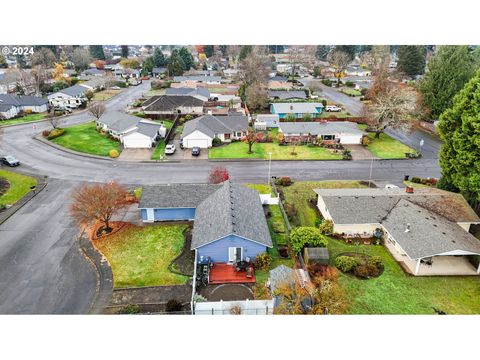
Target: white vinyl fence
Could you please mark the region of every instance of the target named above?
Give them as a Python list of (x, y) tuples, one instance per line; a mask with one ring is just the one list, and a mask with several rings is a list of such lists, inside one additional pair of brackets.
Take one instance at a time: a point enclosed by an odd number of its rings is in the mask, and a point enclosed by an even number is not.
[(231, 301), (203, 302), (196, 302), (194, 305), (194, 315), (272, 315), (273, 313), (274, 301), (273, 300), (253, 300)]

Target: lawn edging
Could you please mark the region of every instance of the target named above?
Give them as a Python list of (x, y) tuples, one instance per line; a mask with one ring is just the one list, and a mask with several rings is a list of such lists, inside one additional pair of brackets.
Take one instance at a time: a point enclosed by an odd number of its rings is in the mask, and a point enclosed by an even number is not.
[(113, 292), (113, 272), (107, 260), (86, 236), (84, 230), (79, 238), (79, 244), (80, 248), (86, 257), (92, 264), (95, 268), (97, 280), (96, 294), (91, 304), (88, 312), (91, 314), (101, 314), (103, 311), (109, 304), (111, 300)]
[(9, 208), (0, 213), (0, 225), (6, 221), (12, 216), (26, 204), (43, 190), (47, 185), (45, 178), (33, 175), (27, 175), (22, 173), (22, 175), (34, 177), (38, 181), (36, 186), (35, 191), (30, 191)]
[[(262, 161), (266, 162), (270, 161), (271, 160), (267, 159), (245, 158), (223, 158), (225, 159), (220, 158), (210, 159), (209, 157), (208, 161), (217, 162), (237, 162), (258, 161)], [(272, 158), (271, 162), (282, 162), (305, 161), (309, 161), (313, 162), (318, 161), (351, 161), (353, 160), (341, 159), (277, 159), (273, 160)]]

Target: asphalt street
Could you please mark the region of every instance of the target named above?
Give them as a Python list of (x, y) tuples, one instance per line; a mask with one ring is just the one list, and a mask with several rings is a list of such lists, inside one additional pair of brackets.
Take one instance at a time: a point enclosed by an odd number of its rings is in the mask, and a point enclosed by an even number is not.
[[(0, 226), (0, 313), (87, 313), (94, 298), (96, 289), (96, 275), (93, 267), (83, 256), (76, 241), (79, 231), (68, 217), (69, 194), (73, 188), (83, 182), (104, 182), (115, 180), (128, 185), (141, 185), (167, 183), (192, 183), (205, 182), (211, 168), (216, 165), (223, 165), (228, 169), (234, 182), (266, 182), (268, 177), (268, 161), (210, 162), (206, 160), (193, 160), (180, 163), (131, 163), (89, 158), (65, 152), (33, 139), (33, 135), (51, 126), (47, 123), (37, 123), (5, 128), (0, 144), (0, 153), (12, 154), (22, 162), (21, 170), (48, 177), (48, 185), (46, 189)], [(271, 166), (271, 176), (289, 176), (297, 180), (350, 179), (369, 179), (372, 169), (372, 179), (387, 182), (400, 183), (404, 175), (414, 175), (424, 177), (433, 176), (438, 177), (440, 173), (435, 154), (436, 145), (428, 146), (430, 139), (424, 144), (424, 151), (433, 154), (416, 160), (394, 161), (272, 161)], [(139, 86), (130, 88), (107, 102), (108, 111), (123, 109), (151, 87), (148, 82)], [(77, 124), (92, 119), (87, 113), (71, 115), (61, 126)]]

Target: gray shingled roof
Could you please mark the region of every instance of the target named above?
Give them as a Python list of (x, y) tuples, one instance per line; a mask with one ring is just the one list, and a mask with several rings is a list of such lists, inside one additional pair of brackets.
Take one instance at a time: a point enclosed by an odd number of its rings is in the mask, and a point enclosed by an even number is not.
[(222, 81), (220, 76), (216, 76), (196, 75), (192, 75), (190, 76), (174, 76), (173, 79), (174, 82), (195, 81), (198, 82), (218, 82)]
[(79, 85), (73, 85), (73, 86), (63, 89), (57, 92), (58, 93), (60, 93), (68, 95), (74, 97), (83, 95), (88, 90), (86, 87)]
[(139, 208), (195, 208), (210, 195), (221, 187), (221, 185), (205, 184), (170, 184), (168, 185), (144, 186), (139, 204)]
[(322, 135), (342, 134), (357, 135), (367, 134), (359, 129), (356, 123), (346, 121), (344, 122), (283, 122), (279, 123), (279, 130), (285, 134), (309, 134), (317, 136)]
[(194, 226), (192, 233), (192, 240), (191, 249), (195, 249), (205, 245), (228, 235), (233, 234), (259, 243), (268, 247), (272, 247), (272, 242), (261, 202), (258, 193), (254, 190), (238, 184), (231, 184), (229, 180), (222, 184), (220, 188), (198, 205), (195, 215)]
[[(457, 224), (446, 219), (405, 199), (401, 199), (393, 208), (382, 223), (389, 233), (407, 254), (411, 259), (415, 259), (428, 257), (457, 250), (460, 250), (480, 255), (480, 241)], [(406, 230), (409, 223), (409, 231)]]
[(99, 122), (107, 125), (109, 130), (110, 129), (119, 133), (123, 132), (137, 125), (141, 119), (141, 118), (121, 112), (117, 111), (107, 112), (100, 117)]
[(269, 98), (277, 99), (306, 99), (306, 95), (305, 91), (285, 91), (269, 90), (268, 93)]
[(167, 89), (166, 90), (166, 95), (175, 96), (181, 95), (194, 96), (202, 96), (207, 98), (207, 100), (210, 96), (210, 92), (208, 89), (204, 88), (169, 88)]
[(138, 121), (136, 132), (147, 136), (153, 139), (154, 138), (158, 135), (158, 132), (161, 126), (161, 125), (157, 123), (153, 123), (141, 121), (139, 123)]
[(20, 95), (0, 94), (0, 105), (27, 106), (40, 106), (48, 104), (48, 100), (43, 98), (34, 96)]
[(213, 138), (217, 134), (230, 133), (236, 131), (246, 131), (248, 128), (248, 116), (242, 116), (233, 115), (225, 116), (221, 116), (205, 115), (189, 121), (184, 124), (184, 128), (182, 134), (182, 138), (197, 130), (198, 130)]
[(302, 114), (308, 113), (313, 114), (318, 112), (317, 108), (324, 108), (323, 103), (303, 102), (299, 102), (295, 103), (274, 103), (270, 106), (274, 109), (274, 113), (279, 114), (285, 113), (286, 114), (293, 113), (291, 114), (300, 113), (304, 113)]
[(365, 188), (358, 188), (354, 189), (313, 189), (317, 194), (322, 197), (333, 220), (337, 224), (351, 224), (380, 223), (397, 204), (402, 199), (407, 200), (433, 212), (453, 222), (480, 222), (480, 218), (475, 213), (465, 200), (462, 195), (437, 189), (416, 189), (413, 194), (406, 193), (404, 189), (399, 188), (394, 189), (378, 188), (371, 189)]
[(203, 101), (197, 98), (190, 96), (176, 95), (178, 96), (155, 96), (143, 103), (142, 107), (144, 108), (144, 111), (175, 111), (179, 107), (184, 106), (188, 107), (193, 106), (197, 107), (199, 106), (203, 106)]
[(6, 104), (4, 104), (0, 103), (0, 112), (6, 112), (10, 110), (10, 109), (14, 107), (14, 105)]

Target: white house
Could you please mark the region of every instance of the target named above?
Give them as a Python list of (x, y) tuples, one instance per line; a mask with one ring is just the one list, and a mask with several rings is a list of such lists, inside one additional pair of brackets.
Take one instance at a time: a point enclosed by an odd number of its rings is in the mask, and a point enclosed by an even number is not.
[(24, 111), (35, 113), (40, 113), (48, 111), (48, 100), (40, 97), (32, 96), (19, 95), (19, 96), (7, 94), (0, 94), (0, 113), (3, 118), (8, 119), (17, 116), (20, 112)]
[(278, 128), (279, 122), (279, 116), (275, 114), (258, 114), (254, 123), (254, 128), (258, 130), (265, 130), (269, 128)]
[(189, 121), (185, 123), (182, 135), (183, 144), (185, 148), (199, 147), (202, 148), (208, 148), (212, 146), (212, 142), (214, 138), (218, 138), (223, 142), (230, 142), (233, 140), (238, 140), (245, 136), (248, 126), (248, 116), (221, 116), (205, 115)]
[(70, 87), (61, 90), (55, 93), (48, 96), (48, 99), (51, 105), (56, 106), (65, 106), (74, 107), (74, 108), (78, 107), (86, 101), (87, 101), (86, 95), (85, 95), (87, 91), (91, 90), (90, 88), (77, 84)]
[(404, 189), (397, 188), (393, 189), (378, 188), (370, 189), (314, 189), (318, 196), (317, 206), (324, 219), (331, 220), (334, 225), (334, 232), (345, 237), (369, 238), (376, 234), (382, 237), (386, 247), (407, 272), (417, 276), (440, 275), (479, 275), (480, 267), (474, 267), (467, 257), (480, 255), (480, 241), (468, 232), (472, 224), (480, 224), (480, 219), (466, 202), (462, 195), (433, 188), (416, 189), (414, 193), (406, 193)]
[(290, 142), (295, 140), (308, 141), (331, 141), (343, 144), (361, 144), (363, 136), (367, 134), (359, 129), (356, 123), (346, 121), (340, 122), (329, 122), (325, 121), (323, 122), (283, 122), (279, 123), (279, 132), (283, 133), (285, 142)]

